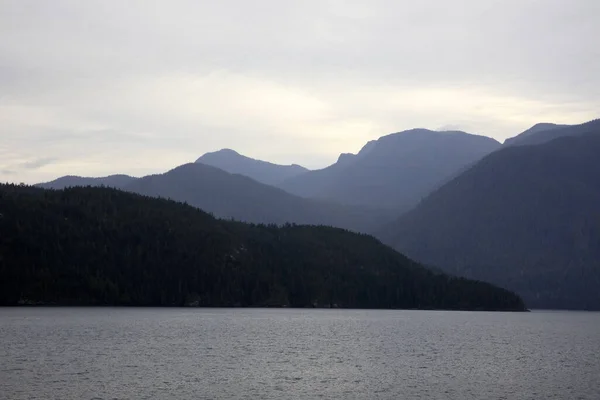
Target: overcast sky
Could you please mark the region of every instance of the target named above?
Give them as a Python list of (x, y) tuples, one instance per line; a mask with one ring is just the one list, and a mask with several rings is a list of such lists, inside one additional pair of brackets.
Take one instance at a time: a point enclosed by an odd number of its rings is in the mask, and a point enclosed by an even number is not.
[(413, 127), (459, 129), (504, 140), (538, 122), (576, 123), (600, 117), (600, 0), (473, 0), (405, 1), (301, 0), (69, 1), (0, 0), (0, 181), (36, 183), (67, 174), (98, 176), (119, 172), (140, 175), (162, 171), (193, 160), (205, 152), (227, 147), (253, 157), (280, 163), (298, 163), (314, 169), (334, 162), (340, 152), (357, 152), (366, 141)]

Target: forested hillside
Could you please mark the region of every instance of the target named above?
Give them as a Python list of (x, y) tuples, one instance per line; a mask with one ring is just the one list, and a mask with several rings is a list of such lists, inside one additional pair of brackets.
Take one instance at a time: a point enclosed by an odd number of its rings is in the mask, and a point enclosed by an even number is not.
[(310, 226), (264, 226), (218, 220), (198, 209), (171, 201), (145, 197), (108, 188), (75, 188), (58, 191), (11, 185), (0, 185), (0, 305), (28, 304), (198, 306), (335, 306), (339, 307), (516, 310), (525, 309), (522, 300), (512, 293), (489, 284), (451, 277), (425, 269), (371, 237), (333, 228)]
[(522, 295), (529, 307), (550, 308), (600, 309), (600, 181), (600, 126), (595, 133), (562, 137), (540, 145), (511, 146), (492, 154), (421, 202), (419, 206), (382, 231), (380, 237), (408, 256), (425, 263), (438, 266), (450, 273), (491, 282), (511, 289)]

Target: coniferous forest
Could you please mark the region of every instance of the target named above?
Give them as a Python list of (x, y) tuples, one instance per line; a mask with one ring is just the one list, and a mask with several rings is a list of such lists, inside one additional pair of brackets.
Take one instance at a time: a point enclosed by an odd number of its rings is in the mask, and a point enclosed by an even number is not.
[(48, 190), (20, 185), (0, 185), (0, 304), (174, 306), (263, 306), (494, 310), (525, 310), (524, 302), (513, 293), (486, 283), (453, 277), (426, 269), (369, 236), (329, 227), (285, 225), (257, 225), (217, 219), (194, 207), (164, 199), (150, 198), (113, 189), (84, 187), (61, 190)]

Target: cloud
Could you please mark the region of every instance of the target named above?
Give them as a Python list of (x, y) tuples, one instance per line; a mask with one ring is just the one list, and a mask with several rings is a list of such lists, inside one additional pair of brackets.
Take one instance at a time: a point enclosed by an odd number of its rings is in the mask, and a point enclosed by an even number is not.
[(458, 124), (447, 124), (435, 129), (435, 130), (443, 132), (444, 131), (465, 131), (465, 129), (462, 125)]
[(56, 161), (56, 158), (46, 157), (44, 158), (40, 158), (29, 161), (24, 162), (19, 165), (19, 167), (24, 168), (22, 169), (34, 170), (47, 166)]
[[(27, 182), (45, 181), (63, 174), (100, 175), (123, 172), (137, 175), (161, 171), (196, 158), (203, 153), (228, 146), (248, 155), (278, 162), (320, 167), (334, 161), (340, 152), (357, 152), (365, 142), (391, 132), (412, 128), (451, 126), (503, 140), (538, 122), (576, 123), (598, 117), (600, 106), (600, 55), (594, 39), (600, 35), (600, 3), (595, 0), (562, 1), (508, 0), (407, 1), (309, 0), (301, 2), (223, 0), (219, 2), (177, 1), (173, 2), (62, 0), (50, 3), (27, 0), (10, 0), (0, 3), (0, 168), (18, 171), (17, 177)], [(22, 165), (45, 159), (53, 161), (31, 169)]]

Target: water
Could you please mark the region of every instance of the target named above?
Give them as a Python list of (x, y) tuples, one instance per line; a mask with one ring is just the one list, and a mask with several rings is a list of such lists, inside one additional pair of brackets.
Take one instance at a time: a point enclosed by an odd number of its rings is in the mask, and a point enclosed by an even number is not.
[(600, 313), (556, 312), (514, 313), (259, 309), (0, 308), (0, 399), (12, 399), (362, 399), (600, 399)]

